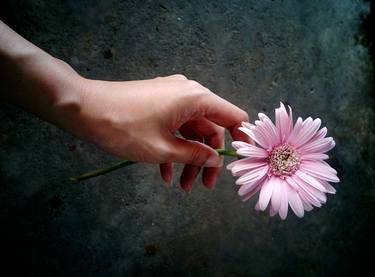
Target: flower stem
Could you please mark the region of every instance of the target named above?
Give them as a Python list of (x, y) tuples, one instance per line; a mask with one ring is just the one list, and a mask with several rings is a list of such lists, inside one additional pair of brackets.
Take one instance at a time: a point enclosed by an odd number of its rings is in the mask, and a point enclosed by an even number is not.
[(136, 163), (137, 162), (126, 160), (124, 160), (114, 165), (103, 168), (76, 176), (73, 176), (69, 178), (72, 181), (80, 181), (103, 175), (121, 168), (131, 165)]
[(215, 150), (217, 151), (219, 155), (226, 156), (236, 157), (239, 158), (239, 156), (236, 152), (235, 150), (218, 149), (217, 149)]
[[(95, 177), (106, 174), (121, 168), (129, 166), (133, 164), (138, 163), (137, 162), (126, 160), (124, 160), (120, 162), (111, 166), (103, 168), (80, 175), (70, 177), (68, 180), (78, 182), (76, 181), (81, 181)], [(235, 150), (217, 149), (216, 150), (219, 155), (226, 156), (236, 157), (239, 158)]]

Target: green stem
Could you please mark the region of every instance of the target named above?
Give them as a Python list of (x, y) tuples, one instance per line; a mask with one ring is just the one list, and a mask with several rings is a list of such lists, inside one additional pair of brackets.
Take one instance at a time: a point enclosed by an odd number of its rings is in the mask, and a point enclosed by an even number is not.
[(226, 156), (236, 157), (239, 158), (239, 156), (236, 152), (235, 150), (218, 149), (217, 149), (215, 150), (217, 151), (219, 155)]
[(123, 161), (111, 166), (103, 168), (76, 176), (73, 176), (69, 178), (72, 181), (80, 181), (88, 179), (102, 175), (130, 165), (137, 163), (132, 161), (127, 160), (123, 160)]
[[(73, 176), (69, 178), (72, 181), (81, 181), (95, 177), (106, 174), (121, 168), (129, 166), (133, 164), (138, 163), (136, 162), (127, 160), (123, 160), (123, 161), (111, 166), (103, 168), (76, 176)], [(236, 157), (239, 158), (235, 150), (217, 149), (216, 150), (219, 155), (226, 156)]]

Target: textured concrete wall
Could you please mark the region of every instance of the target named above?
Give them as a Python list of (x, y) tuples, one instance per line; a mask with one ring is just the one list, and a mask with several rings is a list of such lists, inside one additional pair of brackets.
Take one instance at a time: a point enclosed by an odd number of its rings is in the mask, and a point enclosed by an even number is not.
[(3, 0), (0, 4), (1, 18), (27, 38), (47, 51), (65, 60), (84, 76), (110, 80), (142, 79), (175, 73), (182, 73), (201, 82), (216, 93), (246, 110), (253, 119), (259, 111), (271, 113), (281, 100), (292, 105), (297, 115), (320, 117), (337, 143), (330, 162), (338, 171), (342, 182), (336, 186), (337, 192), (322, 209), (314, 209), (301, 220), (290, 214), (286, 221), (253, 211), (254, 200), (242, 204), (237, 196), (233, 177), (227, 172), (223, 172), (215, 189), (210, 192), (198, 182), (189, 195), (179, 188), (177, 178), (170, 189), (163, 185), (156, 165), (138, 165), (80, 184), (73, 184), (68, 181), (68, 176), (114, 163), (116, 159), (15, 107), (2, 104), (0, 111), (0, 250), (2, 254), (0, 271), (23, 272), (28, 276), (280, 276), (322, 276), (357, 273), (360, 268), (372, 266), (366, 252), (373, 242), (375, 202), (374, 179), (374, 105), (372, 66), (368, 48), (371, 44), (369, 29), (369, 2), (344, 0), (330, 1), (245, 1), (210, 1), (32, 0)]

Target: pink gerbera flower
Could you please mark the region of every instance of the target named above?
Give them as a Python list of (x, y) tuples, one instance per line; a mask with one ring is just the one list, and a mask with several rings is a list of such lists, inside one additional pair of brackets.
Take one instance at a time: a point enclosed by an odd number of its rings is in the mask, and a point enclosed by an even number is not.
[(327, 200), (326, 193), (334, 194), (336, 190), (328, 182), (339, 182), (336, 171), (324, 161), (329, 155), (323, 154), (331, 149), (336, 145), (332, 137), (325, 137), (327, 133), (327, 127), (320, 129), (321, 119), (314, 120), (310, 117), (305, 120), (299, 117), (293, 127), (292, 110), (289, 106), (289, 115), (284, 105), (280, 102), (280, 108), (275, 110), (276, 126), (264, 113), (259, 113), (259, 120), (255, 121), (255, 125), (245, 122), (238, 128), (256, 142), (257, 146), (241, 141), (235, 141), (231, 144), (236, 150), (237, 154), (245, 158), (230, 163), (227, 167), (234, 176), (240, 176), (235, 183), (241, 186), (238, 193), (244, 202), (260, 191), (259, 198), (255, 208), (259, 210), (265, 210), (269, 205), (270, 215), (272, 216), (278, 213), (282, 219), (286, 219), (289, 205), (297, 217), (303, 217), (304, 210), (309, 211), (316, 207), (320, 207)]

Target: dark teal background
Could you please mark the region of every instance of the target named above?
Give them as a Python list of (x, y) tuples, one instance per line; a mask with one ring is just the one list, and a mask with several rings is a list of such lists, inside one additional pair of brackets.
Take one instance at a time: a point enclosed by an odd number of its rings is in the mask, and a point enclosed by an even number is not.
[(373, 272), (373, 262), (375, 197), (374, 182), (375, 127), (372, 49), (373, 27), (370, 2), (345, 0), (329, 1), (245, 1), (220, 1), (20, 0), (1, 0), (0, 17), (18, 32), (45, 50), (66, 61), (85, 77), (112, 80), (132, 80), (181, 73), (202, 83), (216, 93), (246, 110), (253, 121), (260, 110), (271, 115), (281, 100), (293, 106), (295, 115), (320, 117), (337, 143), (329, 161), (338, 171), (341, 182), (336, 185), (337, 195), (328, 197), (327, 204), (299, 219), (290, 212), (286, 221), (254, 211), (255, 199), (242, 204), (236, 193), (235, 180), (227, 171), (223, 172), (215, 189), (210, 192), (198, 181), (189, 195), (179, 188), (177, 177), (172, 188), (165, 187), (155, 165), (137, 165), (78, 185), (68, 182), (69, 176), (112, 164), (116, 159), (13, 106), (1, 104), (0, 111), (0, 268), (2, 276), (67, 276), (360, 276), (366, 267)]

